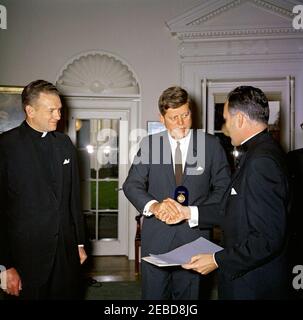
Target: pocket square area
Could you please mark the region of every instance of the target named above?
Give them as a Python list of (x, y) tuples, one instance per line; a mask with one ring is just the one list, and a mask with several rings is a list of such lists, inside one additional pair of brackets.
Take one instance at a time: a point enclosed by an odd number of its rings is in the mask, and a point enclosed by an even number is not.
[(70, 163), (70, 159), (65, 159), (63, 163), (63, 165), (69, 164)]
[(237, 193), (235, 189), (233, 187), (231, 190), (231, 193), (229, 194), (233, 195), (237, 195)]

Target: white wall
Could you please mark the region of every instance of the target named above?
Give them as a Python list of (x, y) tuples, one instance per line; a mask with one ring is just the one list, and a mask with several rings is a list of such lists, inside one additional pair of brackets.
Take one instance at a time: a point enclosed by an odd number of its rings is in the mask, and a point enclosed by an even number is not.
[(55, 82), (62, 66), (75, 55), (91, 50), (105, 50), (117, 55), (124, 59), (133, 68), (139, 79), (142, 95), (142, 127), (146, 128), (146, 120), (158, 120), (157, 100), (161, 92), (172, 84), (179, 84), (178, 52), (177, 54), (178, 41), (173, 39), (164, 22), (171, 19), (197, 4), (200, 0), (33, 0), (0, 0), (1, 4), (5, 5), (8, 13), (8, 30), (0, 30), (0, 85), (24, 85), (33, 80), (40, 78)]
[[(0, 30), (0, 85), (24, 85), (35, 79), (41, 78), (55, 82), (62, 67), (73, 57), (81, 53), (93, 50), (107, 51), (119, 56), (130, 65), (138, 77), (142, 95), (142, 110), (141, 127), (146, 128), (146, 120), (158, 120), (157, 101), (160, 94), (164, 89), (173, 84), (180, 84), (179, 41), (172, 37), (165, 23), (203, 2), (202, 0), (21, 0), (0, 0), (1, 4), (6, 6), (8, 15), (8, 30)], [(299, 127), (299, 123), (303, 122), (303, 109), (301, 95), (301, 71), (298, 70), (296, 80), (297, 88), (296, 93), (296, 147), (303, 147), (303, 134)]]

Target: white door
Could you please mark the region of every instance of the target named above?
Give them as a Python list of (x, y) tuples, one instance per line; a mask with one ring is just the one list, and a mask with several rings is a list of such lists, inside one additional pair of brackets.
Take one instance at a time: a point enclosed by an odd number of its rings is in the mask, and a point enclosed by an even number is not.
[(111, 110), (81, 109), (71, 109), (69, 115), (69, 135), (73, 141), (77, 149), (80, 174), (82, 204), (88, 236), (92, 244), (92, 255), (128, 255), (128, 222), (127, 201), (123, 194), (121, 187), (127, 175), (127, 168), (125, 158), (128, 154), (128, 112), (124, 110), (110, 111)]

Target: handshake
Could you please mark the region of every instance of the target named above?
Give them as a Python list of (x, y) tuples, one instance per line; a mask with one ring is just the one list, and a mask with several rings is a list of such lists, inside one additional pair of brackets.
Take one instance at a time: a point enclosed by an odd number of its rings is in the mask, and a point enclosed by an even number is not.
[(167, 224), (176, 224), (184, 220), (189, 219), (190, 219), (190, 208), (186, 206), (183, 206), (176, 201), (170, 198), (168, 198), (159, 203), (153, 203), (150, 207), (149, 211), (153, 213), (157, 219), (161, 220), (162, 221)]

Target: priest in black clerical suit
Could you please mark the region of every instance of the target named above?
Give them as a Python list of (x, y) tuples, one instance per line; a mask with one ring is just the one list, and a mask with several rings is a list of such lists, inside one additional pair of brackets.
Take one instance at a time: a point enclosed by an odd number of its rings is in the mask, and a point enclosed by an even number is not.
[[(303, 205), (302, 200), (303, 178), (303, 148), (290, 151), (287, 155), (288, 164), (291, 178), (292, 196), (291, 207), (290, 222), (290, 237), (288, 249), (289, 261), (289, 273), (291, 277), (290, 284), (291, 282), (291, 293), (293, 298), (303, 299), (303, 290), (297, 290), (293, 287), (292, 282), (295, 276), (300, 277), (300, 273), (297, 271), (292, 271), (297, 268), (296, 266), (303, 266), (303, 233), (302, 229), (303, 221)], [(300, 127), (303, 129), (303, 122)]]
[[(220, 204), (210, 205), (198, 205), (199, 216), (198, 220), (200, 229), (213, 224), (220, 225), (223, 232), (223, 250), (215, 253), (201, 254), (192, 257), (190, 262), (182, 266), (187, 269), (194, 270), (205, 275), (218, 268), (218, 298), (225, 300), (263, 300), (282, 299), (287, 297), (288, 289), (288, 275), (286, 253), (288, 238), (288, 225), (289, 183), (286, 156), (281, 148), (267, 131), (269, 115), (269, 107), (267, 98), (261, 89), (248, 86), (240, 86), (229, 93), (224, 109), (223, 115), (226, 122), (226, 130), (230, 137), (233, 146), (241, 146), (243, 154)], [(192, 209), (180, 206), (179, 210), (183, 211), (185, 219), (191, 219)], [(180, 221), (180, 217), (176, 217), (176, 221)], [(170, 218), (169, 223), (174, 222)]]
[(18, 296), (22, 299), (68, 299), (79, 298), (80, 265), (85, 260), (83, 219), (80, 202), (78, 170), (74, 146), (66, 135), (55, 131), (60, 117), (61, 102), (58, 91), (52, 84), (42, 80), (37, 80), (25, 87), (22, 94), (22, 102), (26, 115), (26, 119), (20, 126), (2, 134), (0, 140), (0, 264), (6, 267), (6, 291), (9, 295)]

